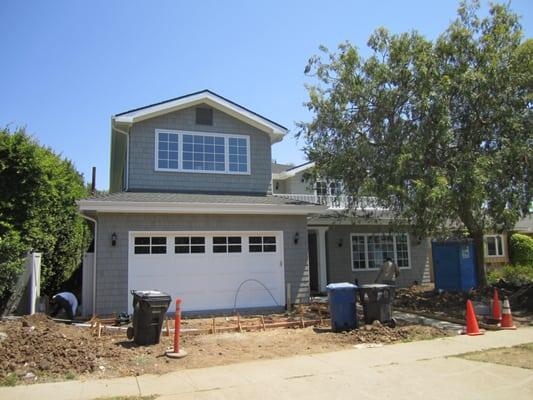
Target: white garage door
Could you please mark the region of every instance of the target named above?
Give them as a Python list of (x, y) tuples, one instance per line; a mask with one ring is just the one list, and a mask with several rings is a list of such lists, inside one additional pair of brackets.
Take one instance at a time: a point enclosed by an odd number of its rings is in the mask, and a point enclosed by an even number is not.
[(128, 288), (128, 311), (132, 313), (132, 301), (131, 290), (160, 290), (171, 295), (173, 300), (168, 311), (174, 312), (176, 298), (182, 299), (182, 311), (191, 311), (226, 309), (233, 309), (235, 302), (235, 295), (240, 286), (236, 304), (237, 308), (283, 306), (285, 302), (283, 252), (283, 239), (282, 232), (230, 232), (130, 232), (129, 239)]

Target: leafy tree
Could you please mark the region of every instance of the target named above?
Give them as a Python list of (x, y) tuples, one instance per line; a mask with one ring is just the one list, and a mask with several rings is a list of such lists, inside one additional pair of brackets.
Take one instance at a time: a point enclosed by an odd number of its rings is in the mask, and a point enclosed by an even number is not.
[(396, 218), (394, 223), (407, 224), (417, 236), (443, 236), (462, 231), (475, 241), (478, 279), (481, 286), (486, 284), (483, 248), (483, 234), (488, 231), (499, 231), (511, 229), (518, 219), (527, 213), (532, 200), (533, 142), (532, 96), (533, 80), (533, 39), (524, 40), (518, 16), (506, 5), (491, 4), (488, 16), (479, 17), (479, 1), (460, 4), (457, 19), (433, 42), (416, 32), (392, 34), (384, 28), (377, 29), (369, 38), (370, 56), (364, 60), (353, 45), (347, 42), (340, 45), (337, 53), (322, 48), (325, 57), (313, 56), (305, 71), (319, 80), (317, 84), (308, 86), (309, 100), (306, 104), (315, 116), (310, 123), (300, 123), (299, 135), (305, 139), (308, 157), (316, 163), (318, 174), (344, 181), (346, 194), (352, 195), (352, 211), (361, 206), (363, 199), (373, 196), (379, 205), (387, 207)]
[(86, 225), (77, 212), (76, 200), (87, 195), (82, 177), (75, 169), (71, 162), (63, 159), (50, 149), (41, 146), (23, 130), (12, 132), (7, 128), (0, 131), (0, 305), (5, 303), (22, 265), (21, 259), (25, 252), (32, 250), (42, 252), (42, 290), (50, 294), (57, 290), (79, 265), (84, 250), (87, 243)]

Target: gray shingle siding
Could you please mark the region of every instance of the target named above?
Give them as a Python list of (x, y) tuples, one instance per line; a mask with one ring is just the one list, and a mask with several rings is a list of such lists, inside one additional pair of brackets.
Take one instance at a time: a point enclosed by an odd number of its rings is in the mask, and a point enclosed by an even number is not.
[[(146, 215), (134, 214), (100, 214), (98, 218), (96, 308), (96, 313), (101, 315), (126, 312), (128, 308), (127, 300), (128, 280), (128, 231), (259, 231), (264, 230), (283, 231), (284, 239), (284, 254), (285, 276), (286, 282), (291, 284), (291, 297), (295, 303), (308, 301), (309, 295), (309, 274), (307, 248), (307, 222), (305, 216), (214, 215), (172, 215), (150, 214)], [(111, 234), (116, 232), (117, 238), (116, 246), (111, 246)], [(298, 245), (294, 243), (294, 236), (296, 232), (300, 233)]]
[[(378, 273), (378, 270), (364, 271), (352, 271), (351, 262), (351, 248), (350, 233), (387, 233), (387, 226), (359, 225), (355, 226), (345, 225), (334, 225), (329, 227), (327, 234), (327, 263), (328, 283), (335, 282), (352, 282), (356, 279), (362, 284), (373, 283)], [(430, 245), (428, 240), (423, 240), (419, 242), (416, 238), (409, 236), (410, 250), (410, 262), (411, 268), (407, 269), (401, 269), (398, 285), (403, 287), (410, 286), (415, 280), (420, 283), (423, 281), (424, 271), (429, 268), (429, 254), (428, 250)], [(343, 244), (340, 248), (338, 245), (341, 238)]]
[[(213, 126), (195, 125), (195, 106), (149, 119), (135, 124), (131, 127), (129, 149), (129, 190), (176, 191), (216, 191), (250, 193), (266, 193), (271, 177), (271, 143), (268, 134), (242, 122), (218, 110), (213, 110)], [(219, 174), (155, 171), (155, 129), (166, 129), (248, 135), (250, 139), (250, 175)]]

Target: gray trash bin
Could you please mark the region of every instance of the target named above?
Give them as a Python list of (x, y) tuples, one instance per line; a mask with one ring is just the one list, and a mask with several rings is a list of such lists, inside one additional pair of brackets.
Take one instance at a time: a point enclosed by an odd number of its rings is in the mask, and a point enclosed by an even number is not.
[(376, 320), (382, 323), (386, 323), (393, 328), (396, 324), (392, 316), (392, 301), (394, 297), (395, 287), (390, 285), (380, 284), (368, 284), (366, 285), (360, 285), (358, 289), (360, 300), (363, 307), (364, 318), (365, 324), (370, 324)]
[(170, 295), (160, 291), (152, 290), (132, 290), (133, 300), (133, 310), (132, 327), (128, 328), (127, 335), (129, 339), (133, 338), (136, 344), (141, 345), (151, 345), (159, 343), (163, 320), (170, 303), (171, 299)]

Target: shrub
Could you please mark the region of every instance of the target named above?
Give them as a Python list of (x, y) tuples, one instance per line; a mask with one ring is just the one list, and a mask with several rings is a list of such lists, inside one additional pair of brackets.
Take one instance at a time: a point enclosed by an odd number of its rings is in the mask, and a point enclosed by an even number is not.
[(516, 233), (511, 236), (510, 241), (510, 255), (512, 263), (517, 264), (533, 265), (533, 238), (526, 235)]
[(11, 132), (8, 128), (0, 130), (0, 300), (0, 310), (4, 306), (14, 284), (21, 267), (21, 257), (26, 252), (33, 250), (42, 253), (41, 270), (41, 290), (47, 294), (53, 294), (80, 264), (88, 239), (88, 231), (86, 225), (78, 214), (76, 200), (87, 195), (82, 176), (78, 173), (71, 162), (62, 158), (50, 149), (42, 146), (22, 129)]
[(489, 284), (493, 285), (497, 284), (501, 279), (508, 284), (515, 286), (521, 286), (526, 284), (533, 283), (533, 264), (525, 265), (526, 264), (521, 265), (518, 264), (514, 265), (507, 265), (502, 268), (496, 269), (487, 273), (487, 280)]

